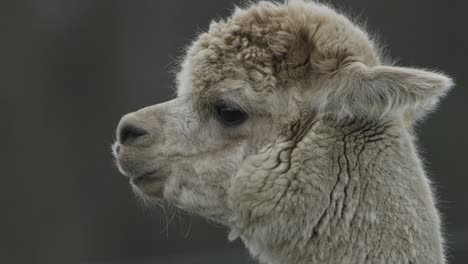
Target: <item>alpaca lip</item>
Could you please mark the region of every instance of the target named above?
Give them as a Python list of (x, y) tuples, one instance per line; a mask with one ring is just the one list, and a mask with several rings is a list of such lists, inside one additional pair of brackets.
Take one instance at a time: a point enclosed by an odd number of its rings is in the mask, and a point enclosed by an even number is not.
[(142, 184), (143, 183), (147, 181), (158, 179), (159, 178), (155, 177), (157, 173), (157, 170), (152, 170), (154, 171), (151, 171), (142, 175), (134, 177), (131, 178), (132, 183), (136, 185)]

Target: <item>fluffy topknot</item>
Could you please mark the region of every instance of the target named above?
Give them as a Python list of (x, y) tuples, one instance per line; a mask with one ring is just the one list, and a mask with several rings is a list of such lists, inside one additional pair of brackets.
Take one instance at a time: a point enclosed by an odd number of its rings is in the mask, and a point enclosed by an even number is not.
[(367, 33), (342, 14), (325, 5), (313, 2), (299, 0), (286, 3), (259, 2), (245, 9), (237, 8), (233, 15), (225, 21), (212, 22), (208, 31), (200, 36), (193, 44), (189, 50), (179, 78), (179, 94), (194, 93), (204, 98), (213, 97), (213, 92), (223, 93), (218, 84), (226, 80), (240, 80), (262, 94), (283, 88), (298, 87), (308, 89), (311, 107), (320, 112), (333, 113), (337, 118), (352, 117), (379, 118), (390, 113), (396, 113), (417, 118), (432, 108), (438, 100), (452, 85), (452, 81), (442, 74), (412, 69), (387, 66), (382, 66), (379, 50)]

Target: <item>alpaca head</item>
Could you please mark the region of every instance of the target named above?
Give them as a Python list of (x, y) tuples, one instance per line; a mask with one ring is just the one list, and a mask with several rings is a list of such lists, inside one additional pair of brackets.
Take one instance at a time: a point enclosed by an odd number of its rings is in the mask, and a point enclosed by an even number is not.
[[(451, 85), (451, 80), (440, 74), (428, 71), (383, 65), (377, 49), (366, 33), (342, 15), (323, 5), (299, 1), (287, 4), (258, 3), (247, 9), (237, 9), (230, 19), (210, 24), (208, 32), (200, 35), (189, 49), (177, 77), (178, 90), (176, 98), (167, 102), (147, 107), (123, 117), (117, 129), (118, 140), (113, 147), (119, 170), (131, 178), (131, 184), (137, 193), (147, 198), (164, 199), (177, 206), (228, 225), (235, 217), (235, 193), (250, 186), (288, 185), (288, 182), (265, 180), (272, 170), (286, 171), (291, 169), (291, 154), (316, 120), (327, 118), (337, 123), (347, 119), (379, 120), (388, 116), (408, 125), (430, 110)], [(250, 183), (234, 184), (239, 174), (259, 174), (250, 178)], [(262, 171), (254, 171), (257, 167), (270, 168)]]

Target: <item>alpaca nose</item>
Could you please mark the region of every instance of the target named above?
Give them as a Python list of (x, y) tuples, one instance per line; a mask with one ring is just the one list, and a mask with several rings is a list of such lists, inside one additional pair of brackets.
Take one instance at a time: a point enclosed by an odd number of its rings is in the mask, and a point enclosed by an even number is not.
[(137, 146), (135, 145), (141, 146), (145, 145), (149, 143), (151, 137), (149, 132), (145, 126), (144, 122), (138, 121), (140, 120), (135, 117), (135, 113), (124, 115), (118, 124), (116, 133), (117, 139), (120, 144), (124, 146)]
[(118, 135), (118, 139), (121, 145), (131, 145), (137, 141), (140, 138), (148, 134), (148, 132), (144, 129), (135, 125), (136, 124), (124, 124), (119, 128)]

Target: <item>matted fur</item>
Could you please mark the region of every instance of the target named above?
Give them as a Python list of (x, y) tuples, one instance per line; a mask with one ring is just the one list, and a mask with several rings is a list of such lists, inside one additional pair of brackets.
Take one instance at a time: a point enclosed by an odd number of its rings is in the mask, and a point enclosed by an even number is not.
[[(451, 79), (439, 73), (425, 70), (384, 65), (377, 47), (365, 32), (343, 15), (325, 5), (302, 1), (292, 1), (287, 3), (258, 2), (244, 9), (238, 8), (229, 19), (212, 23), (208, 31), (197, 38), (188, 50), (177, 77), (178, 95), (176, 99), (123, 116), (118, 131), (130, 125), (149, 132), (124, 142), (119, 132), (114, 151), (119, 169), (131, 178), (134, 189), (142, 196), (153, 199), (164, 199), (177, 206), (223, 224), (230, 228), (230, 239), (240, 238), (254, 256), (264, 263), (276, 264), (331, 263), (445, 263), (439, 219), (429, 183), (415, 149), (411, 127), (412, 123), (431, 110), (452, 85)], [(248, 119), (239, 126), (229, 127), (222, 124), (213, 112), (221, 102), (248, 114)]]

